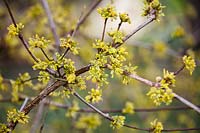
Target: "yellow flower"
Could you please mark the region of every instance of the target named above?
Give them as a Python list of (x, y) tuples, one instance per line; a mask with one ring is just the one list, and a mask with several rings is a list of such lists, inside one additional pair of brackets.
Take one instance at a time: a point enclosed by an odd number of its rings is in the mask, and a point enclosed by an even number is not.
[(76, 128), (81, 129), (94, 129), (101, 124), (101, 121), (98, 115), (94, 114), (96, 115), (82, 115), (78, 120), (75, 125)]
[(79, 48), (77, 46), (78, 43), (71, 38), (71, 36), (67, 36), (66, 40), (65, 38), (61, 38), (60, 41), (61, 42), (60, 47), (65, 48), (69, 48), (69, 49), (72, 53), (76, 55), (76, 54), (80, 53), (78, 52)]
[(3, 83), (3, 78), (1, 74), (0, 75), (0, 90), (5, 91), (7, 90), (7, 86)]
[(119, 43), (119, 44), (123, 43), (124, 34), (120, 31), (116, 30), (118, 31), (114, 31), (108, 32), (108, 34), (111, 38), (112, 37), (113, 40), (115, 44)]
[(149, 93), (148, 91), (147, 96), (149, 96), (158, 107), (162, 102), (166, 104), (167, 105), (168, 105), (173, 101), (171, 100), (175, 97), (174, 96), (172, 89), (170, 89), (170, 87), (175, 85), (175, 76), (173, 72), (168, 72), (168, 71), (164, 69), (163, 71), (164, 75), (163, 78), (158, 77), (160, 78), (158, 79), (160, 82), (160, 87), (156, 88), (157, 87), (151, 87)]
[(120, 13), (119, 15), (121, 22), (129, 22), (127, 23), (131, 24), (131, 22), (130, 18), (127, 13)]
[(161, 83), (161, 85), (165, 86), (165, 87), (170, 85), (174, 86), (175, 84), (175, 76), (173, 72), (169, 72), (168, 70), (163, 69), (163, 78), (160, 83)]
[(85, 97), (85, 98), (87, 102), (97, 103), (98, 102), (101, 100), (102, 100), (102, 90), (98, 89), (96, 89), (92, 88), (90, 92), (87, 92), (90, 94)]
[(75, 81), (76, 77), (75, 73), (74, 73), (67, 75), (67, 79), (68, 83), (73, 83)]
[(156, 52), (157, 53), (159, 54), (157, 55), (164, 56), (165, 56), (166, 50), (167, 52), (167, 48), (165, 43), (161, 41), (158, 41), (154, 43), (153, 47)]
[(6, 125), (7, 124), (4, 124), (0, 123), (0, 133), (7, 133), (11, 131)]
[(17, 25), (16, 28), (14, 24), (12, 24), (7, 28), (9, 32), (7, 33), (11, 36), (18, 36), (21, 31), (24, 27), (25, 26), (21, 23), (15, 25)]
[(183, 27), (179, 26), (177, 27), (176, 28), (171, 34), (172, 37), (175, 38), (183, 37), (185, 35), (185, 31)]
[(194, 59), (190, 56), (186, 56), (186, 55), (182, 58), (185, 65), (186, 69), (188, 69), (190, 73), (191, 76), (196, 66)]
[(113, 129), (117, 129), (121, 128), (124, 124), (125, 118), (124, 116), (113, 116), (112, 118), (113, 120), (110, 125)]
[(41, 71), (39, 72), (38, 81), (40, 81), (45, 84), (47, 84), (50, 79), (50, 77), (49, 73), (44, 71)]
[(153, 15), (155, 15), (155, 20), (160, 21), (159, 17), (160, 18), (162, 16), (164, 16), (164, 14), (162, 10), (164, 10), (162, 9), (166, 7), (165, 6), (161, 6), (163, 5), (158, 1), (160, 0), (145, 0), (144, 3), (144, 7), (143, 11), (142, 16), (148, 16), (152, 15), (152, 12), (154, 13)]
[(32, 87), (32, 81), (29, 79), (31, 78), (29, 74), (30, 73), (25, 72), (27, 73), (21, 74), (19, 74), (19, 77), (15, 80), (10, 80), (12, 88), (12, 94), (11, 92), (12, 96), (12, 101), (14, 102), (18, 101), (19, 97), (18, 98), (18, 93), (19, 91), (23, 91), (25, 86), (30, 87)]
[(151, 124), (151, 128), (153, 133), (161, 133), (162, 129), (163, 131), (163, 126), (161, 122), (157, 122), (157, 119), (154, 120), (154, 121), (149, 124)]
[(105, 19), (111, 18), (112, 19), (116, 19), (117, 18), (117, 14), (115, 9), (116, 8), (110, 5), (108, 5), (104, 8), (98, 8), (97, 10), (100, 15)]
[(122, 113), (133, 114), (134, 112), (134, 106), (132, 102), (126, 102), (125, 106), (122, 110)]
[(78, 103), (79, 102), (73, 101), (72, 106), (68, 108), (66, 113), (65, 116), (70, 117), (75, 117), (77, 113), (77, 111), (80, 109)]
[(8, 111), (7, 116), (7, 121), (10, 122), (18, 122), (24, 124), (28, 123), (29, 116), (25, 115), (25, 113), (23, 112), (21, 112), (15, 109), (11, 110), (13, 111)]
[(50, 42), (51, 41), (46, 39), (43, 37), (39, 37), (37, 34), (33, 37), (28, 39), (30, 40), (28, 41), (30, 46), (30, 49), (35, 48), (46, 48)]

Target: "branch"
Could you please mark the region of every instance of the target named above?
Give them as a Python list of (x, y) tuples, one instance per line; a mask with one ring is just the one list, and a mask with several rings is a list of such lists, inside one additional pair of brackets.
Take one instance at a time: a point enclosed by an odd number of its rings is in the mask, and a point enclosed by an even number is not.
[[(21, 41), (28, 52), (29, 54), (33, 59), (34, 60), (37, 62), (39, 61), (37, 59), (29, 49), (28, 47), (29, 47), (28, 43), (25, 41), (21, 33), (19, 33), (18, 36)], [(9, 6), (9, 5), (6, 0), (4, 0), (4, 2), (6, 6), (12, 21), (15, 27), (17, 27), (17, 25), (11, 10)]]
[[(21, 41), (27, 51), (34, 61), (38, 62), (38, 60), (35, 56), (29, 49), (29, 45), (27, 41), (24, 40), (26, 39), (24, 39), (22, 34), (20, 32), (18, 36), (18, 37)], [(4, 2), (6, 6), (12, 21), (15, 27), (17, 27), (17, 25), (11, 10), (9, 6), (9, 5), (6, 0), (4, 0)], [(55, 75), (55, 72), (52, 70), (47, 68), (47, 70), (50, 74)]]
[[(170, 106), (172, 107), (168, 107), (152, 108), (136, 108), (135, 107), (134, 112), (150, 112), (167, 111), (174, 111), (185, 110), (189, 110), (193, 109), (187, 106)], [(68, 106), (68, 105), (56, 102), (47, 100), (45, 100), (44, 103), (45, 105), (49, 105), (54, 106), (58, 108), (68, 109), (71, 106)], [(102, 112), (107, 113), (121, 113), (122, 111), (122, 109), (102, 109)], [(79, 109), (78, 112), (87, 113), (97, 113), (94, 110), (82, 108), (83, 109)], [(33, 100), (35, 98), (33, 97), (29, 97), (25, 95), (20, 94), (19, 97), (19, 101), (23, 101), (26, 99), (24, 98), (29, 98), (29, 100)], [(11, 98), (4, 98), (0, 100), (0, 102), (12, 102)], [(200, 105), (197, 106), (200, 107)]]
[(80, 69), (75, 72), (76, 76), (77, 76), (88, 71), (89, 71), (89, 70), (92, 65), (90, 64)]
[[(61, 81), (57, 81), (53, 83), (53, 84), (46, 88), (37, 96), (27, 105), (23, 108), (22, 113), (23, 111), (26, 115), (36, 106), (45, 98), (52, 92), (56, 90), (57, 88), (67, 83)], [(7, 124), (8, 128), (10, 128), (12, 130), (14, 129), (18, 122), (11, 122)]]
[(37, 108), (37, 113), (35, 115), (32, 126), (31, 125), (30, 133), (35, 133), (37, 131), (39, 123), (40, 123), (44, 109), (44, 107), (46, 99), (44, 99), (39, 105), (38, 110)]
[[(159, 83), (156, 83), (149, 80), (143, 78), (135, 74), (129, 74), (125, 72), (123, 73), (128, 76), (141, 82), (152, 87), (152, 86), (157, 87), (161, 86), (160, 85)], [(197, 112), (200, 113), (200, 108), (195, 105), (182, 97), (175, 93), (173, 93), (176, 99), (188, 106)]]
[(159, 83), (153, 82), (144, 78), (141, 77), (135, 74), (129, 74), (126, 72), (124, 72), (124, 75), (128, 76), (134, 79), (138, 80), (138, 81), (148, 85), (152, 87), (155, 86), (153, 87), (158, 87), (161, 85)]
[(20, 109), (20, 111), (22, 111), (27, 103), (29, 99), (29, 98), (26, 97), (24, 100), (24, 101)]
[(193, 109), (199, 113), (200, 113), (200, 108), (187, 100), (184, 98), (175, 93), (174, 94), (175, 98), (177, 99), (186, 105)]
[(56, 48), (59, 52), (60, 50), (60, 42), (59, 37), (56, 31), (56, 26), (53, 19), (51, 12), (49, 8), (48, 2), (45, 0), (41, 0), (42, 5), (45, 11), (48, 18), (48, 20), (51, 30), (53, 34), (56, 46)]
[[(141, 24), (134, 30), (128, 35), (124, 37), (126, 38), (123, 39), (123, 43), (125, 42), (136, 33), (143, 28), (155, 20), (155, 15), (151, 15), (146, 21)], [(117, 44), (119, 45), (115, 45), (115, 49), (116, 48), (122, 45), (122, 44)]]
[[(76, 92), (74, 92), (74, 96), (76, 97), (81, 101), (92, 109), (103, 117), (110, 121), (114, 121), (113, 120), (109, 115), (110, 114), (106, 114), (104, 113), (100, 110), (95, 107), (91, 104), (87, 102)], [(150, 129), (145, 129), (132, 126), (125, 124), (123, 126), (130, 128), (139, 130), (144, 131), (150, 131)]]
[(45, 56), (48, 61), (52, 61), (41, 47), (40, 49), (42, 52), (44, 56)]
[(71, 35), (75, 36), (75, 34), (83, 23), (84, 23), (87, 18), (93, 11), (103, 0), (95, 0), (97, 1), (93, 1), (90, 5), (89, 7), (90, 7), (84, 16), (80, 18), (77, 24), (75, 29), (69, 30), (71, 31), (67, 34), (71, 34), (69, 35), (73, 36)]
[(105, 40), (104, 39), (106, 27), (107, 21), (109, 19), (106, 18), (104, 22), (104, 24), (103, 28), (101, 41)]
[[(103, 117), (110, 121), (114, 121), (113, 120), (109, 115), (110, 114), (106, 114), (100, 110), (84, 100), (77, 92), (74, 92), (74, 96), (76, 97), (81, 101), (92, 109)], [(165, 129), (161, 130), (164, 132), (168, 132), (181, 131), (189, 131), (196, 130), (200, 130), (200, 128), (182, 128), (184, 129), (180, 128), (180, 129), (178, 128), (176, 129)], [(151, 129), (139, 128), (137, 127), (125, 124), (122, 126), (129, 128), (137, 130), (145, 131), (150, 132), (153, 130)]]

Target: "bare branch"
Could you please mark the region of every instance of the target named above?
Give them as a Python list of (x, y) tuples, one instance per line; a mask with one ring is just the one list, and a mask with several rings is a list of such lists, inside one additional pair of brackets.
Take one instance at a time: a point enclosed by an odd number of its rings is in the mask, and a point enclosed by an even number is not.
[(20, 109), (20, 111), (22, 111), (27, 103), (29, 99), (27, 96), (24, 100), (24, 101)]
[(31, 127), (30, 133), (36, 133), (40, 122), (41, 120), (44, 109), (45, 101), (46, 101), (45, 98), (42, 102), (41, 101), (37, 110), (37, 113), (35, 115), (32, 126)]
[(199, 113), (200, 113), (200, 108), (187, 100), (184, 98), (175, 93), (174, 94), (175, 98), (177, 99), (186, 105), (190, 107)]
[(75, 36), (75, 34), (83, 23), (84, 23), (87, 18), (93, 11), (103, 0), (95, 0), (97, 1), (92, 1), (92, 3), (90, 5), (88, 10), (83, 17), (80, 18), (77, 24), (75, 29), (70, 30), (69, 34)]
[(51, 12), (49, 8), (48, 2), (45, 0), (41, 0), (42, 5), (47, 15), (49, 24), (54, 37), (55, 42), (57, 51), (60, 51), (60, 42), (59, 37), (56, 31), (56, 26), (53, 19)]

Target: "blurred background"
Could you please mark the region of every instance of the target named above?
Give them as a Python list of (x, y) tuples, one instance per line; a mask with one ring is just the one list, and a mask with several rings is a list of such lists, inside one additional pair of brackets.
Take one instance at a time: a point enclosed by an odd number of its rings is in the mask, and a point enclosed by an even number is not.
[[(134, 65), (138, 66), (137, 74), (150, 80), (155, 81), (155, 76), (162, 76), (162, 70), (165, 68), (170, 71), (177, 71), (182, 65), (182, 56), (186, 54), (194, 56), (199, 66), (200, 52), (200, 0), (159, 0), (165, 7), (164, 12), (165, 16), (161, 18), (161, 22), (154, 22), (144, 28), (126, 42), (125, 46), (129, 52), (128, 61)], [(7, 27), (12, 23), (3, 1), (0, 1), (0, 74), (7, 79), (15, 79), (19, 73), (29, 72), (33, 78), (38, 73), (32, 70), (33, 61), (30, 57), (17, 37), (13, 38), (9, 37)], [(103, 88), (103, 101), (96, 106), (102, 109), (119, 109), (123, 108), (126, 101), (130, 101), (134, 103), (135, 108), (150, 108), (155, 107), (151, 100), (146, 95), (150, 87), (133, 80), (127, 85), (123, 85), (120, 78), (108, 78), (109, 84)], [(27, 1), (23, 0), (7, 0), (9, 2), (17, 23), (22, 22), (25, 26), (22, 32), (26, 40), (36, 34), (44, 36), (49, 39), (54, 43), (53, 36), (48, 24), (48, 19), (42, 6), (40, 1), (36, 0), (31, 0)], [(200, 115), (191, 110), (180, 110), (178, 111), (139, 112), (130, 115), (126, 115), (126, 121), (128, 124), (144, 128), (150, 127), (150, 122), (157, 118), (161, 121), (166, 129), (177, 128), (199, 127), (200, 123)], [(74, 128), (75, 120), (70, 118), (64, 117), (67, 110), (48, 106), (46, 106), (38, 130), (43, 123), (43, 132), (55, 133), (70, 132), (80, 132), (111, 133), (109, 132), (124, 133), (135, 132), (139, 133), (141, 132), (123, 127), (119, 130), (112, 130), (109, 122), (101, 117), (101, 125), (94, 130), (82, 129), (78, 129)], [(94, 40), (101, 37), (104, 20), (100, 16), (95, 9), (80, 28), (75, 38), (79, 43), (80, 48), (80, 54), (76, 56), (70, 54), (66, 56), (72, 58), (76, 63), (77, 70), (78, 69), (88, 64), (91, 59), (93, 59), (96, 51), (91, 47)], [(70, 30), (75, 27), (79, 17), (90, 4), (94, 0), (48, 0), (49, 5), (53, 15), (59, 37), (65, 37)], [(185, 70), (176, 77), (176, 87), (173, 88), (173, 91), (187, 99), (196, 105), (200, 105), (200, 70), (197, 66), (192, 76)], [(124, 24), (121, 28), (124, 33), (128, 34), (147, 18), (141, 16), (143, 5), (142, 0), (103, 0), (99, 7), (103, 7), (112, 2), (116, 7), (117, 12), (127, 12), (131, 19), (131, 24)], [(20, 109), (22, 102), (15, 103), (5, 102), (0, 102), (0, 123), (6, 122), (6, 114), (7, 110), (14, 107)], [(38, 108), (34, 108), (29, 115), (31, 119), (28, 125), (18, 125), (15, 132), (25, 133), (30, 131)], [(116, 29), (120, 20), (108, 21), (106, 32)], [(69, 98), (52, 97), (53, 100), (69, 105), (74, 98)], [(28, 87), (24, 94), (31, 97), (35, 96), (40, 92)], [(185, 106), (178, 101), (174, 100), (170, 106)], [(0, 92), (3, 98), (8, 98), (12, 95), (8, 92)], [(52, 51), (53, 47), (51, 45), (48, 50), (49, 55), (53, 55)], [(38, 58), (42, 56), (40, 52), (34, 52)], [(87, 83), (88, 89), (92, 86), (89, 82)], [(79, 103), (82, 108), (88, 108), (84, 105)], [(106, 36), (106, 41), (110, 41), (110, 37)], [(80, 92), (83, 96), (87, 93)], [(195, 133), (195, 131), (190, 132)]]

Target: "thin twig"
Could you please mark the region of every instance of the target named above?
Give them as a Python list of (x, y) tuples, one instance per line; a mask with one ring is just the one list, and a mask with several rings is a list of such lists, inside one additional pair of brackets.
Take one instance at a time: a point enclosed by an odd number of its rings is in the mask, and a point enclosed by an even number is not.
[[(125, 42), (136, 33), (143, 28), (155, 20), (155, 16), (153, 15), (149, 17), (146, 21), (141, 24), (134, 30), (128, 35), (124, 37), (126, 38), (123, 39), (123, 42)], [(114, 46), (116, 47), (116, 48), (122, 45), (123, 44), (119, 44)]]
[(185, 67), (185, 65), (183, 65), (180, 69), (175, 72), (174, 71), (174, 75), (178, 75)]
[[(101, 2), (103, 1), (101, 0), (96, 0), (98, 1), (93, 1), (87, 13), (82, 17), (83, 14), (82, 13), (79, 19), (75, 29), (70, 30), (68, 33), (70, 36), (74, 37), (76, 33), (80, 27), (85, 21), (87, 18), (92, 12), (100, 3)], [(61, 59), (65, 57), (65, 56), (69, 50), (69, 48), (67, 48), (61, 58)]]
[[(74, 96), (76, 97), (81, 101), (92, 109), (103, 117), (110, 121), (114, 121), (113, 120), (109, 115), (110, 114), (106, 114), (104, 113), (100, 110), (89, 103), (84, 100), (77, 92), (74, 92)], [(125, 124), (123, 126), (134, 129), (145, 131), (149, 131), (149, 129), (145, 129), (132, 126)]]
[(27, 96), (24, 100), (24, 101), (20, 109), (20, 111), (22, 111), (27, 103), (29, 99)]
[(120, 21), (120, 24), (119, 22), (117, 30), (119, 31), (122, 24), (122, 21)]
[(42, 52), (44, 56), (45, 56), (48, 61), (51, 61), (52, 59), (51, 60), (42, 48), (39, 49), (42, 51)]
[(70, 49), (71, 48), (67, 48), (61, 58), (61, 60), (65, 57), (67, 53)]
[(109, 19), (106, 18), (104, 22), (104, 24), (103, 28), (101, 41), (105, 40), (104, 39), (106, 27), (107, 21)]
[(59, 37), (56, 31), (56, 26), (53, 19), (49, 6), (47, 1), (45, 0), (41, 0), (41, 2), (45, 11), (48, 18), (48, 20), (51, 30), (53, 34), (56, 46), (57, 51), (59, 52), (60, 50), (60, 42)]
[[(175, 107), (171, 106), (173, 107), (168, 107), (152, 108), (134, 108), (134, 112), (150, 112), (167, 111), (173, 111), (185, 110), (189, 110), (193, 109), (187, 106), (173, 106)], [(67, 106), (69, 105), (47, 100), (49, 101), (44, 101), (45, 105), (49, 105), (54, 106), (58, 108), (68, 109), (71, 106)], [(102, 112), (107, 113), (122, 113), (122, 109), (102, 109)], [(86, 109), (82, 108), (83, 109), (79, 109), (78, 112), (87, 113), (96, 113), (95, 111), (90, 109)], [(31, 100), (35, 99), (33, 98), (35, 97), (28, 97), (28, 96), (20, 94), (19, 97), (19, 101), (24, 101), (26, 97), (27, 97)], [(0, 102), (12, 102), (11, 98), (4, 98), (0, 100)], [(197, 106), (200, 107), (200, 105)]]
[(87, 18), (93, 11), (103, 0), (97, 0), (95, 1), (91, 1), (93, 2), (89, 5), (92, 5), (88, 7), (90, 7), (84, 16), (80, 18), (77, 24), (75, 29), (70, 30), (69, 34), (72, 35), (72, 33), (74, 37), (75, 35), (75, 34), (83, 23), (84, 23)]

